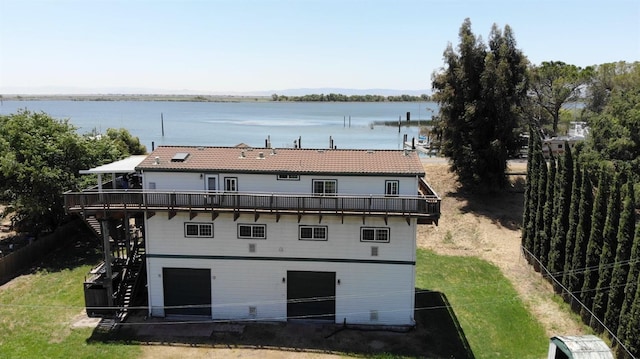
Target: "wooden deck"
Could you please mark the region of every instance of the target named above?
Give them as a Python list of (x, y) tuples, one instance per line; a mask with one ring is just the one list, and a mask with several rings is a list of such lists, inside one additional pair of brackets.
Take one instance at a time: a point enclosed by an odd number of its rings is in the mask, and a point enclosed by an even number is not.
[(85, 215), (98, 215), (121, 211), (146, 212), (147, 216), (156, 212), (169, 212), (171, 216), (177, 212), (189, 212), (193, 214), (211, 212), (214, 220), (218, 212), (249, 213), (262, 214), (266, 213), (303, 215), (308, 214), (391, 216), (417, 217), (420, 223), (437, 223), (440, 216), (440, 199), (422, 179), (420, 183), (420, 193), (415, 196), (355, 196), (351, 195), (319, 196), (308, 194), (268, 193), (208, 192), (201, 191), (193, 192), (171, 192), (136, 190), (107, 190), (100, 192), (93, 190), (65, 193), (65, 207), (68, 213), (81, 213)]

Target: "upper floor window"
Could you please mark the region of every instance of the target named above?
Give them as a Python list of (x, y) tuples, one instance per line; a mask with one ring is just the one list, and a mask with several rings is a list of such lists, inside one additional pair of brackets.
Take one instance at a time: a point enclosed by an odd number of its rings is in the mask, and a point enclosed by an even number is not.
[(213, 237), (213, 224), (209, 223), (185, 223), (185, 237)]
[(395, 180), (387, 180), (389, 181), (385, 181), (385, 195), (390, 196), (395, 196), (399, 195), (399, 181)]
[(390, 242), (390, 229), (386, 227), (382, 227), (378, 228), (374, 227), (361, 227), (361, 242)]
[(225, 177), (224, 180), (224, 190), (228, 192), (236, 192), (238, 191), (237, 182), (237, 178), (235, 177)]
[(298, 180), (300, 179), (299, 175), (295, 174), (278, 174), (277, 177), (278, 180)]
[(238, 224), (238, 238), (245, 239), (266, 239), (266, 225), (262, 224)]
[(337, 180), (313, 180), (313, 194), (320, 195), (337, 194)]
[(306, 240), (327, 241), (327, 226), (299, 226), (299, 240)]

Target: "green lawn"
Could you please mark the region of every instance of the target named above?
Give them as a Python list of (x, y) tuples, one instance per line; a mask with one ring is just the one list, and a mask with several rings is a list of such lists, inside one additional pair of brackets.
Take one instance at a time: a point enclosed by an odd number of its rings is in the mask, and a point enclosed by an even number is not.
[(426, 250), (418, 250), (416, 288), (440, 291), (447, 297), (476, 358), (545, 358), (548, 348), (548, 339), (541, 324), (529, 313), (508, 280), (502, 275), (497, 267), (485, 261), (471, 257), (440, 256)]
[(71, 246), (48, 257), (43, 266), (32, 275), (19, 277), (13, 280), (6, 289), (0, 291), (0, 358), (135, 358), (141, 351), (140, 347), (120, 344), (114, 345), (105, 343), (87, 342), (92, 334), (93, 328), (71, 329), (72, 320), (84, 310), (83, 286), (84, 276), (90, 269), (97, 257), (95, 251), (81, 246)]
[[(0, 291), (0, 358), (93, 358), (138, 357), (142, 347), (121, 342), (105, 343), (87, 340), (92, 336), (92, 328), (71, 329), (70, 325), (74, 317), (82, 313), (84, 302), (82, 288), (84, 276), (98, 257), (94, 249), (75, 246), (49, 257), (43, 266), (34, 274), (17, 278), (5, 289)], [(531, 316), (517, 297), (516, 292), (495, 266), (476, 258), (440, 256), (425, 250), (418, 250), (417, 288), (442, 292), (448, 299), (476, 358), (541, 358), (545, 356), (548, 340), (540, 324)]]

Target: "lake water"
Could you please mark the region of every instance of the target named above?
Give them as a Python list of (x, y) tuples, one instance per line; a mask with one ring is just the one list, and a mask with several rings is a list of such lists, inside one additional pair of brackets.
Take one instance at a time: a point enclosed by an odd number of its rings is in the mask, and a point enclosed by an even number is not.
[[(0, 114), (10, 114), (24, 108), (38, 112), (43, 111), (58, 119), (67, 119), (78, 128), (78, 133), (88, 133), (94, 129), (103, 132), (108, 128), (126, 128), (151, 151), (152, 141), (156, 145), (234, 146), (242, 142), (254, 147), (264, 147), (266, 138), (270, 138), (272, 147), (294, 147), (294, 141), (301, 139), (302, 148), (328, 148), (330, 137), (337, 148), (367, 149), (402, 149), (403, 134), (407, 134), (410, 141), (412, 137), (418, 138), (418, 127), (402, 127), (399, 134), (397, 126), (371, 126), (375, 121), (397, 121), (399, 117), (406, 121), (406, 113), (411, 112), (411, 120), (430, 120), (434, 110), (437, 112), (437, 104), (429, 102), (378, 103), (266, 102), (185, 102), (139, 101), (4, 101), (0, 106)], [(161, 128), (161, 115), (164, 120), (164, 137)]]

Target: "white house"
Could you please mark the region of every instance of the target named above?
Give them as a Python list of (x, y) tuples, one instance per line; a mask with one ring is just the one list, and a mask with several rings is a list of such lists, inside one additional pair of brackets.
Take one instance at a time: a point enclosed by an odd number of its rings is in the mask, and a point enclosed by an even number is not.
[[(68, 211), (102, 218), (104, 223), (120, 218), (127, 224), (134, 217), (140, 225), (144, 246), (149, 316), (195, 315), (224, 320), (259, 320), (263, 321), (318, 320), (340, 323), (382, 325), (414, 325), (416, 229), (419, 223), (438, 223), (440, 199), (426, 183), (424, 169), (417, 153), (404, 150), (269, 149), (226, 147), (186, 147), (164, 146), (158, 148), (135, 167), (135, 173), (141, 177), (140, 189), (97, 191), (66, 194)], [(121, 281), (111, 285), (110, 296), (116, 298)], [(121, 269), (107, 272), (129, 272), (133, 270)], [(121, 241), (111, 240), (111, 247)], [(102, 227), (109, 233), (109, 224)]]

